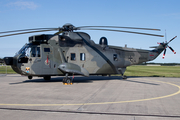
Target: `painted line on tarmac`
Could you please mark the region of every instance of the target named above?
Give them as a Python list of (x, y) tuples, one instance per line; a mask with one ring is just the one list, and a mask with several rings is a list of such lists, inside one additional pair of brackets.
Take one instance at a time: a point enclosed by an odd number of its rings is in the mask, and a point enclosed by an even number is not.
[(180, 86), (169, 82), (158, 81), (154, 80), (142, 79), (144, 80), (153, 81), (162, 83), (171, 85), (177, 87), (179, 90), (177, 92), (167, 95), (158, 97), (143, 99), (134, 100), (124, 101), (107, 102), (91, 103), (76, 103), (78, 104), (74, 103), (75, 104), (71, 103), (73, 104), (5, 104), (1, 103), (0, 106), (71, 106), (86, 105), (98, 105), (109, 104), (113, 104), (128, 103), (136, 102), (147, 101), (161, 99), (174, 96), (180, 93)]

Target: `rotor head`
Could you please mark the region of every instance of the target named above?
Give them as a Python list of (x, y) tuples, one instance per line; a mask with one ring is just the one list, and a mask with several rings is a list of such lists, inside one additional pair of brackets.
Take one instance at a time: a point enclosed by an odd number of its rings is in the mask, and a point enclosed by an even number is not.
[(68, 31), (72, 32), (75, 28), (72, 24), (68, 23), (66, 24), (64, 24), (62, 28), (62, 31)]

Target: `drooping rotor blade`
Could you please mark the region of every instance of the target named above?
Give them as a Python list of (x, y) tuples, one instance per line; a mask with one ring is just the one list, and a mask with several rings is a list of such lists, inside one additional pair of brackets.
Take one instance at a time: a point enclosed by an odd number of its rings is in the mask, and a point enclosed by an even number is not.
[(166, 52), (166, 47), (164, 50), (163, 57), (162, 57), (164, 60)]
[(168, 43), (168, 44), (177, 37), (178, 36), (176, 36), (172, 38)]
[[(0, 36), (0, 37), (4, 37), (16, 35), (31, 33), (39, 32), (52, 31), (57, 31), (55, 30), (59, 31), (54, 34), (59, 34), (66, 31), (69, 32), (73, 32), (75, 30), (97, 30), (110, 31), (121, 32), (132, 33), (137, 34), (148, 35), (153, 36), (164, 37), (163, 35), (159, 35), (146, 33), (137, 32), (127, 31), (122, 30), (108, 29), (103, 29), (106, 28), (118, 28), (133, 29), (149, 30), (155, 30), (160, 31), (160, 29), (146, 28), (130, 27), (113, 26), (84, 26), (76, 27), (71, 24), (67, 24), (63, 25), (63, 27), (55, 28), (38, 28), (30, 29), (16, 30), (1, 32), (0, 33), (1, 34), (5, 34)], [(104, 28), (102, 29), (100, 29), (96, 27)]]
[(91, 28), (87, 29), (89, 28), (84, 28), (80, 30), (96, 30), (109, 31), (121, 32), (130, 33), (138, 34), (147, 35), (161, 37), (165, 37), (163, 35), (159, 35), (146, 33), (137, 32), (129, 31), (120, 30), (106, 29), (101, 29)]
[(43, 30), (35, 31), (23, 32), (11, 34), (8, 34), (0, 36), (0, 37), (4, 37), (16, 35), (25, 34), (31, 33), (42, 32), (49, 31), (53, 31), (57, 30), (57, 28), (55, 29)]
[(117, 28), (130, 29), (134, 29), (147, 30), (151, 30), (160, 31), (160, 29), (149, 28), (145, 28), (133, 27), (129, 27), (115, 26), (79, 26), (81, 27), (76, 27), (76, 29), (87, 28)]
[(173, 53), (176, 54), (176, 52), (171, 48), (173, 47), (168, 46)]
[(58, 35), (63, 32), (65, 31), (62, 30), (60, 31), (55, 33), (54, 35)]
[(33, 29), (28, 29), (16, 30), (10, 31), (0, 32), (0, 34), (11, 33), (16, 32), (29, 31), (42, 30), (46, 30), (57, 29), (59, 28), (35, 28)]

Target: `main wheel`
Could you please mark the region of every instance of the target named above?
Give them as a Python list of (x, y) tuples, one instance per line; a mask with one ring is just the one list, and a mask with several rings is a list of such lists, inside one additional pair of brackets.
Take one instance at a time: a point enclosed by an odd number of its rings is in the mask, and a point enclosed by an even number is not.
[(28, 79), (32, 79), (33, 77), (32, 76), (28, 76)]
[(51, 78), (51, 76), (44, 76), (44, 80), (50, 80)]
[(70, 78), (65, 78), (67, 77), (63, 78), (63, 83), (71, 84), (72, 83), (72, 79)]
[(125, 76), (122, 76), (123, 79), (127, 79), (127, 76), (123, 75)]
[(66, 78), (63, 78), (63, 83), (66, 83)]
[(66, 83), (72, 83), (72, 79), (68, 78), (66, 79)]

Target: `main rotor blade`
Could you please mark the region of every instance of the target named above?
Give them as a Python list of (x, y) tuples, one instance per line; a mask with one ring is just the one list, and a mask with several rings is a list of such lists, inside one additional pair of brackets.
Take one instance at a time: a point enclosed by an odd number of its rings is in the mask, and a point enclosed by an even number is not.
[(57, 30), (57, 28), (55, 29), (43, 30), (35, 31), (23, 32), (11, 34), (8, 34), (0, 36), (0, 37), (4, 37), (16, 35), (25, 34), (29, 33), (42, 32), (49, 31), (53, 31)]
[(61, 33), (65, 31), (62, 30), (57, 32), (53, 35), (59, 35)]
[(162, 31), (160, 29), (148, 28), (143, 28), (133, 27), (129, 27), (115, 26), (79, 26), (81, 27), (76, 27), (77, 29), (86, 28), (92, 28), (96, 27), (97, 29), (97, 27), (102, 28), (117, 28), (130, 29), (138, 29), (145, 30), (149, 30)]
[(91, 28), (87, 29), (83, 28), (82, 30), (96, 30), (109, 31), (121, 32), (130, 33), (138, 34), (147, 35), (161, 37), (165, 37), (163, 35), (159, 35), (146, 33), (137, 32), (127, 31), (119, 30), (105, 29), (101, 29)]
[(18, 30), (8, 31), (0, 32), (0, 34), (11, 33), (15, 32), (28, 31), (41, 30), (46, 30), (44, 29), (48, 30), (53, 29), (59, 29), (57, 28), (36, 28), (32, 29), (26, 29)]

